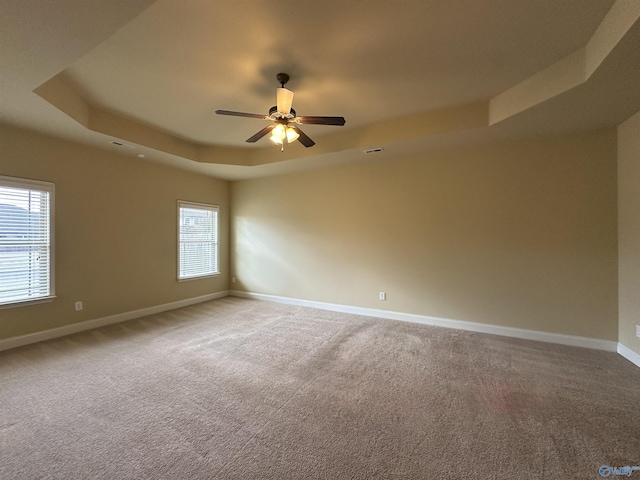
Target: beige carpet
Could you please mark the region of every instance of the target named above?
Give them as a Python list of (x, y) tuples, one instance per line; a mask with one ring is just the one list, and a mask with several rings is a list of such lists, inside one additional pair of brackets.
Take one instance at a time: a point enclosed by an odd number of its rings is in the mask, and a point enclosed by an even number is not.
[(597, 479), (600, 466), (640, 466), (640, 370), (616, 354), (235, 298), (226, 298), (80, 334), (0, 353), (0, 479), (517, 479)]

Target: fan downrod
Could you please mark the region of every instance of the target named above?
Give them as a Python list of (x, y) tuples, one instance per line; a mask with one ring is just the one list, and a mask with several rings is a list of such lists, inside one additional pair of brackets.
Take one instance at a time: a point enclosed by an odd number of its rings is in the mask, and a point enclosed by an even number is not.
[(277, 81), (281, 84), (282, 88), (284, 88), (284, 86), (289, 80), (289, 75), (285, 73), (278, 73), (276, 77)]

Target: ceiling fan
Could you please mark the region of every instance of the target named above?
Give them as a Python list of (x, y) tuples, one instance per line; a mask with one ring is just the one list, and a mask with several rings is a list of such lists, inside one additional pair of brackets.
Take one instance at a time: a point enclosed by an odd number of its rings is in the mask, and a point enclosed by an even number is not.
[(275, 143), (282, 146), (284, 151), (284, 143), (291, 143), (297, 140), (306, 147), (312, 147), (316, 143), (302, 131), (297, 125), (302, 124), (327, 125), (343, 126), (345, 122), (344, 117), (330, 116), (297, 116), (295, 110), (291, 108), (294, 93), (283, 86), (289, 81), (289, 75), (285, 73), (280, 73), (275, 77), (282, 86), (276, 89), (277, 97), (277, 105), (270, 108), (268, 115), (264, 115), (223, 110), (216, 110), (215, 114), (255, 118), (268, 120), (273, 123), (265, 127), (245, 141), (249, 143), (254, 143), (269, 133), (271, 133), (270, 139)]

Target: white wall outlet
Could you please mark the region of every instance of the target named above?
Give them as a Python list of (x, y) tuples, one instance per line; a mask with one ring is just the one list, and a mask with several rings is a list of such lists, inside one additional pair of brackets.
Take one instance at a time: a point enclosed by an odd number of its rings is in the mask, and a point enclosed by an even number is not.
[(640, 325), (636, 325), (636, 336), (640, 338)]
[(383, 301), (386, 300), (386, 292), (380, 292), (379, 295), (379, 299)]
[(83, 303), (82, 301), (78, 301), (76, 302), (75, 303), (75, 311), (79, 311), (83, 310)]
[(236, 283), (236, 277), (234, 276), (232, 277), (231, 278), (231, 283)]

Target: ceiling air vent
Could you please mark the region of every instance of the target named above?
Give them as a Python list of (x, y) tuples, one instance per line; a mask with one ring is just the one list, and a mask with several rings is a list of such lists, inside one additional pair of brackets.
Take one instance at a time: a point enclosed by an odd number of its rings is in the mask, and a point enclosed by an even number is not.
[(370, 154), (379, 153), (384, 151), (382, 147), (374, 147), (376, 148), (371, 148), (363, 151), (364, 154)]
[(119, 141), (113, 140), (109, 142), (109, 143), (119, 147), (131, 149), (132, 149), (136, 148), (132, 145), (121, 142)]

